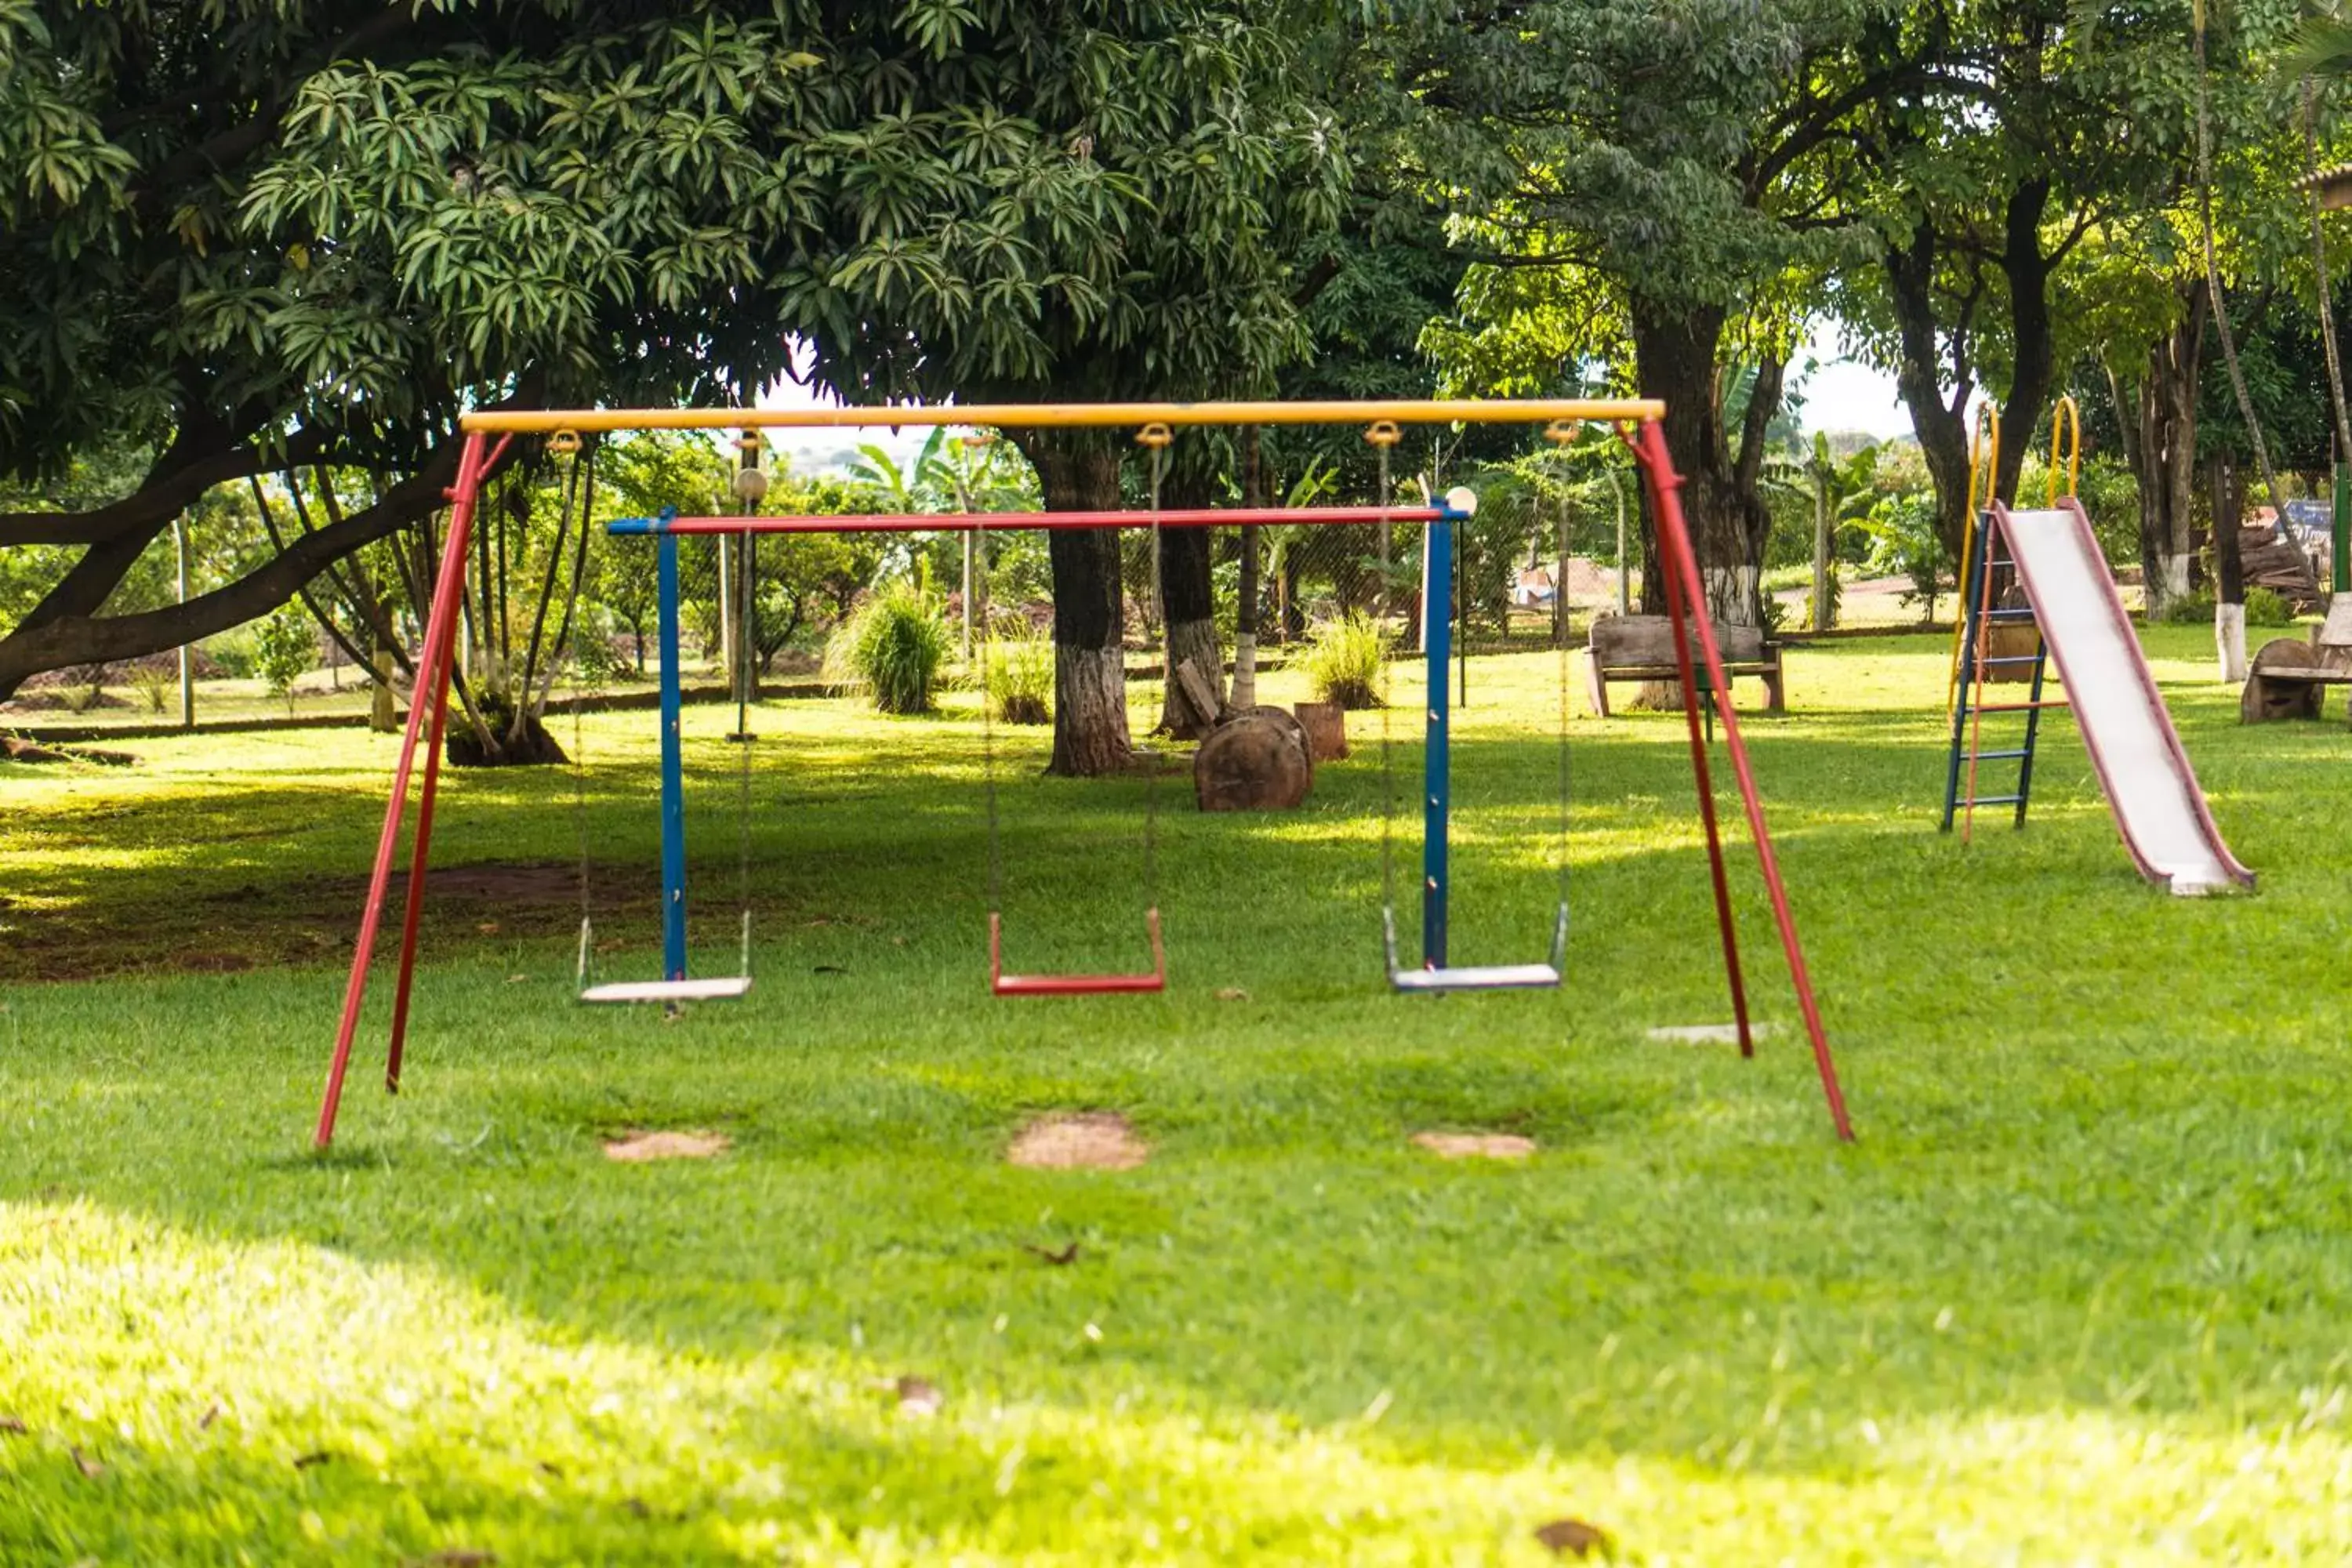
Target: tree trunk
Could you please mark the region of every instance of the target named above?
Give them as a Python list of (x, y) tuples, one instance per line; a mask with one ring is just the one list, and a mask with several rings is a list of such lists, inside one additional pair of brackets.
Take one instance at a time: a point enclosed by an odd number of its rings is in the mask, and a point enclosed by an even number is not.
[(1831, 564), (1833, 542), (1832, 514), (1834, 510), (1833, 476), (1817, 472), (1816, 479), (1811, 629), (1822, 632), (1832, 628), (1835, 620), (1834, 603), (1830, 592)]
[[(1256, 641), (1259, 610), (1261, 558), (1258, 528), (1246, 524), (1239, 530), (1239, 563), (1236, 611), (1236, 629), (1231, 702), (1236, 710), (1255, 705)], [(1260, 433), (1257, 426), (1249, 426), (1243, 432), (1242, 471), (1242, 497), (1244, 507), (1262, 507), (1265, 504)]]
[(2219, 271), (2212, 212), (2212, 146), (2208, 76), (2208, 39), (2202, 4), (2196, 8), (2192, 29), (2195, 70), (2196, 161), (2200, 234), (2206, 284), (2214, 324), (2233, 395), (2269, 498), (2274, 506), (2283, 500), (2262, 427), (2254, 411), (2238, 353)]
[[(1175, 739), (1196, 739), (1215, 727), (1223, 705), (1223, 660), (1214, 619), (1211, 530), (1197, 528), (1162, 529), (1160, 543), (1166, 678), (1163, 683), (1163, 709), (1158, 729)], [(1218, 710), (1201, 712), (1176, 676), (1179, 667), (1192, 665), (1208, 683), (1209, 694), (1218, 702)]]
[[(1207, 529), (1161, 529), (1156, 555), (1164, 671), (1162, 712), (1155, 730), (1175, 739), (1196, 739), (1214, 728), (1224, 709), (1223, 659), (1214, 619), (1213, 532)], [(1206, 506), (1213, 497), (1214, 471), (1193, 461), (1171, 466), (1162, 483), (1162, 502), (1171, 509)], [(1177, 673), (1188, 664), (1198, 673), (1215, 708), (1202, 713)]]
[(1948, 553), (1957, 562), (1964, 548), (1969, 479), (1968, 407), (1976, 388), (1963, 353), (1955, 350), (1955, 388), (1948, 404), (1941, 393), (1937, 311), (1932, 289), (1938, 254), (1937, 237), (1931, 221), (1923, 217), (1907, 245), (1899, 249), (1889, 247), (1885, 258), (1900, 346), (1897, 387), (1912, 420), (1935, 491), (1938, 531)]
[(2160, 619), (2192, 591), (2196, 406), (2207, 300), (2202, 280), (2181, 284), (2180, 316), (2173, 328), (2148, 346), (2135, 396), (2126, 401), (2121, 378), (2108, 374), (2119, 416), (2126, 407), (2136, 410), (2125, 449), (2138, 495), (2140, 554), (2148, 618)]
[[(1048, 532), (1055, 653), (1055, 739), (1049, 773), (1092, 777), (1124, 770), (1132, 757), (1126, 704), (1120, 550), (1116, 530), (1055, 530)], [(1017, 441), (1038, 473), (1047, 510), (1107, 510), (1119, 506), (1120, 450), (1097, 431), (1034, 427), (1015, 433)]]
[(370, 730), (381, 733), (397, 732), (399, 726), (393, 680), (394, 662), (389, 647), (379, 641), (372, 667), (373, 684), (370, 718)]
[[(1720, 622), (1760, 627), (1764, 624), (1760, 587), (1762, 550), (1771, 521), (1758, 484), (1763, 454), (1763, 430), (1780, 404), (1781, 365), (1771, 361), (1761, 366), (1735, 456), (1725, 427), (1720, 400), (1717, 356), (1726, 319), (1721, 308), (1679, 309), (1635, 295), (1630, 314), (1641, 393), (1666, 402), (1663, 423), (1669, 449), (1683, 476), (1682, 501), (1712, 616)], [(1648, 530), (1647, 552), (1655, 551), (1654, 526)]]
[[(2325, 237), (2319, 193), (2315, 187), (2309, 194), (2309, 216), (2315, 267), (2316, 312), (2324, 354), (2335, 438), (2334, 448), (2336, 463), (2352, 461), (2352, 414), (2348, 414), (2346, 391), (2334, 319), (2328, 249)], [(2307, 174), (2315, 176), (2320, 171), (2315, 129), (2317, 85), (2307, 75), (2301, 83)]]
[(2011, 383), (1999, 422), (2000, 450), (1994, 489), (2002, 501), (2013, 504), (2022, 460), (2033, 444), (2041, 415), (2047, 403), (2055, 372), (2056, 351), (2048, 298), (2048, 280), (2053, 264), (2041, 249), (2041, 226), (2051, 190), (2047, 177), (2022, 182), (2011, 194), (2005, 207), (2002, 268), (2009, 285), (2013, 363)]
[(2243, 517), (2244, 489), (2242, 474), (2233, 459), (2225, 452), (2215, 458), (2212, 468), (2212, 536), (2215, 554), (2217, 586), (2215, 615), (2216, 647), (2221, 681), (2233, 685), (2246, 679), (2245, 595), (2240, 533)]

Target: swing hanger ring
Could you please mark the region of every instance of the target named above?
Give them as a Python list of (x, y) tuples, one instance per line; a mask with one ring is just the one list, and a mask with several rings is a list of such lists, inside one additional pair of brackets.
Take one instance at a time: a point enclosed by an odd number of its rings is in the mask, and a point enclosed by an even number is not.
[(547, 437), (547, 449), (551, 454), (558, 456), (573, 456), (578, 454), (582, 447), (582, 438), (576, 431), (565, 429), (553, 432)]
[(1372, 423), (1366, 429), (1363, 439), (1376, 447), (1393, 447), (1399, 444), (1402, 438), (1400, 427), (1394, 420), (1382, 419)]
[(1570, 444), (1578, 437), (1580, 431), (1580, 425), (1575, 421), (1562, 419), (1551, 421), (1545, 428), (1544, 435), (1549, 441), (1563, 446)]
[(1139, 445), (1154, 449), (1163, 448), (1172, 444), (1172, 431), (1166, 422), (1154, 421), (1143, 426), (1135, 438)]
[(761, 451), (764, 449), (764, 438), (757, 429), (746, 428), (740, 433), (736, 442), (738, 448), (744, 451)]

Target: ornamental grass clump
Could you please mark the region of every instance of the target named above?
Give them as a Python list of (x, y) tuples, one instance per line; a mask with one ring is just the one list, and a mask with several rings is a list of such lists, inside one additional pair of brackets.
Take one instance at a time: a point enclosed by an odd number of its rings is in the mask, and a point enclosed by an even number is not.
[(951, 633), (935, 601), (912, 586), (895, 586), (867, 599), (831, 635), (825, 651), (826, 678), (838, 689), (863, 688), (877, 709), (895, 715), (929, 712), (940, 672), (951, 646)]
[(1055, 655), (1050, 638), (1032, 634), (992, 637), (987, 652), (986, 698), (995, 717), (1003, 722), (1019, 725), (1042, 725), (1051, 721), (1051, 696), (1055, 680)]
[(1353, 612), (1344, 617), (1318, 625), (1310, 635), (1297, 662), (1318, 699), (1352, 710), (1379, 707), (1385, 653), (1381, 627), (1370, 616)]

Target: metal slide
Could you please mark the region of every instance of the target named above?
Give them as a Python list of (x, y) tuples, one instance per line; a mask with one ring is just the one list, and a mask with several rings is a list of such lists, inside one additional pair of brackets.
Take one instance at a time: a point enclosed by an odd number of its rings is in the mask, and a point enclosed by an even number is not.
[(2012, 511), (1996, 505), (1998, 521), (2067, 694), (2124, 842), (2144, 876), (2180, 896), (2200, 895), (2255, 880), (2223, 844), (2080, 502), (2069, 496), (2054, 510)]

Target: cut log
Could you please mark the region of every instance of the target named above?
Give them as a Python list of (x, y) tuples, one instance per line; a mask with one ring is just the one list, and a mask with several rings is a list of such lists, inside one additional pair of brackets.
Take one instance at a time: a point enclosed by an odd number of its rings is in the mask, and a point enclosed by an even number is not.
[(1212, 681), (1195, 661), (1189, 660), (1175, 666), (1174, 678), (1193, 717), (1202, 721), (1200, 724), (1188, 729), (1184, 733), (1197, 733), (1202, 729), (1214, 724), (1222, 710), (1222, 703)]
[(1305, 800), (1312, 786), (1312, 760), (1306, 731), (1294, 716), (1279, 709), (1259, 707), (1238, 715), (1211, 733), (1199, 747), (1194, 763), (1196, 802), (1202, 811), (1277, 810), (1295, 808)]
[(1329, 702), (1302, 702), (1295, 706), (1294, 712), (1306, 735), (1311, 759), (1318, 763), (1346, 758), (1349, 754), (1346, 732), (1346, 710), (1341, 704)]

